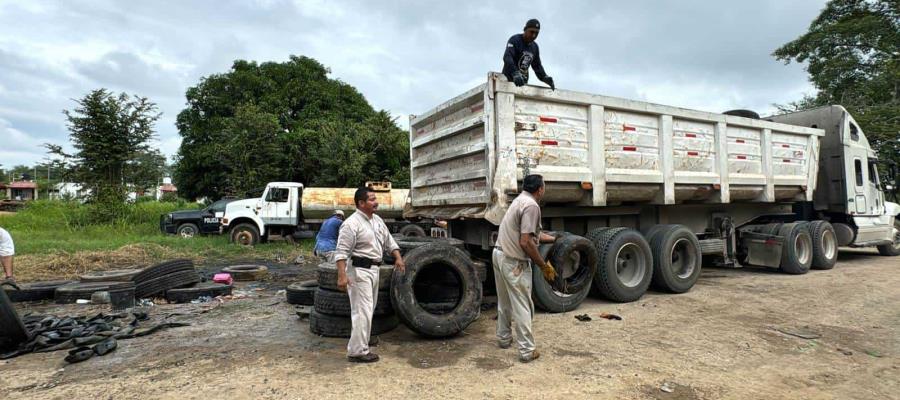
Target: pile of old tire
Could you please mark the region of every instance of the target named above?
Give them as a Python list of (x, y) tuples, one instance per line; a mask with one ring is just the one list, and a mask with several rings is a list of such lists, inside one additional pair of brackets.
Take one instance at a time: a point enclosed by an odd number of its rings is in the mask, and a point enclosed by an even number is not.
[(11, 302), (27, 302), (49, 300), (53, 300), (55, 295), (56, 288), (74, 282), (70, 280), (56, 280), (52, 281), (47, 281), (19, 284), (19, 289), (15, 289), (4, 285), (3, 290)]
[(297, 305), (310, 306), (314, 305), (314, 301), (315, 293), (318, 287), (318, 280), (308, 280), (305, 281), (294, 283), (286, 287), (286, 297), (287, 303)]
[(55, 299), (57, 304), (68, 304), (75, 303), (79, 300), (90, 300), (94, 292), (109, 292), (111, 297), (115, 295), (128, 296), (134, 296), (136, 288), (135, 284), (131, 282), (104, 282), (75, 282), (57, 287), (55, 291)]
[(394, 274), (391, 283), (391, 303), (400, 320), (413, 331), (425, 337), (437, 338), (457, 335), (479, 317), (482, 297), (482, 283), (475, 269), (474, 263), (467, 253), (454, 245), (444, 242), (436, 242), (422, 245), (408, 251), (404, 257), (406, 272), (402, 274)]
[(464, 250), (465, 248), (465, 244), (462, 240), (454, 238), (439, 238), (423, 236), (424, 237), (410, 237), (395, 235), (395, 240), (400, 248), (401, 254), (404, 254), (410, 250), (431, 244), (437, 243), (454, 247)]
[(545, 279), (542, 270), (536, 266), (532, 268), (532, 299), (536, 307), (542, 310), (553, 313), (566, 312), (573, 310), (578, 307), (588, 294), (595, 274), (598, 257), (597, 252), (591, 241), (584, 237), (570, 234), (561, 234), (553, 244), (542, 245), (539, 249), (545, 259), (550, 261), (556, 272), (557, 278), (552, 282)]
[[(352, 326), (350, 315), (350, 301), (347, 292), (340, 291), (337, 286), (337, 271), (335, 263), (329, 262), (322, 262), (317, 268), (317, 286), (314, 291), (313, 302), (313, 309), (309, 317), (310, 329), (312, 333), (322, 336), (347, 338), (351, 335)], [(379, 288), (372, 322), (371, 335), (378, 335), (392, 330), (400, 324), (393, 310), (389, 292), (393, 270), (393, 265), (381, 265), (379, 269)]]
[(187, 303), (203, 297), (214, 298), (220, 296), (230, 295), (232, 292), (232, 286), (230, 285), (212, 282), (200, 282), (186, 287), (171, 289), (165, 292), (166, 300), (171, 303)]
[(131, 280), (135, 285), (135, 294), (136, 298), (150, 298), (160, 296), (164, 296), (165, 292), (173, 289), (186, 287), (197, 283), (201, 281), (201, 277), (195, 269), (192, 261), (184, 259), (178, 259), (157, 264), (143, 269), (132, 277)]

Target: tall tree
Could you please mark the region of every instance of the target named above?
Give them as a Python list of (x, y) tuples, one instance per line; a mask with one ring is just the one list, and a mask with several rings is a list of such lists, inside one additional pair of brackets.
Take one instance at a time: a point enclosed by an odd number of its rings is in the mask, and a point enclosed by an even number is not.
[(129, 167), (141, 154), (150, 151), (148, 143), (154, 135), (153, 126), (160, 116), (155, 105), (146, 98), (123, 94), (115, 95), (105, 89), (96, 89), (77, 101), (77, 106), (72, 110), (64, 110), (67, 119), (71, 142), (76, 151), (70, 154), (65, 152), (60, 145), (46, 144), (50, 154), (64, 158), (71, 168), (69, 175), (72, 181), (91, 191), (91, 199), (102, 206), (97, 217), (103, 220), (115, 219), (119, 207), (126, 201), (126, 186), (125, 175)]
[(260, 63), (238, 60), (227, 73), (208, 76), (186, 91), (187, 107), (178, 115), (177, 126), (183, 138), (175, 166), (174, 178), (182, 196), (218, 198), (226, 194), (245, 195), (262, 186), (269, 180), (296, 181), (309, 185), (358, 186), (366, 180), (389, 179), (399, 186), (408, 185), (408, 135), (393, 122), (387, 112), (376, 112), (356, 89), (345, 83), (328, 77), (329, 70), (314, 59), (292, 55), (289, 61)]
[(900, 3), (896, 0), (831, 0), (811, 24), (807, 33), (777, 49), (773, 55), (778, 59), (787, 62), (806, 62), (811, 81), (818, 90), (816, 94), (789, 105), (786, 110), (805, 109), (828, 104), (840, 104), (846, 107), (856, 119), (880, 157), (900, 162)]
[(156, 188), (161, 182), (166, 173), (166, 158), (158, 149), (150, 148), (135, 154), (134, 158), (127, 162), (125, 168), (125, 182), (138, 192), (146, 191), (152, 188)]

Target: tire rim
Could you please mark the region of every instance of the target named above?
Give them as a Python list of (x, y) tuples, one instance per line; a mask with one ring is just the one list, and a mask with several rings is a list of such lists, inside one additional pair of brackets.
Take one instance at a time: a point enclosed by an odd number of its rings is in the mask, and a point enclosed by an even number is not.
[(670, 256), (672, 270), (679, 279), (686, 279), (694, 273), (697, 257), (694, 251), (692, 244), (689, 240), (683, 238), (676, 241), (672, 248)]
[(235, 236), (235, 240), (238, 244), (248, 246), (252, 244), (253, 240), (253, 236), (250, 232), (246, 231), (238, 231)]
[(823, 250), (825, 257), (829, 260), (834, 259), (837, 253), (837, 248), (836, 239), (833, 231), (825, 230), (821, 238), (820, 246)]
[[(557, 280), (562, 286), (562, 291), (558, 290), (556, 286), (550, 282), (552, 291), (559, 297), (567, 297), (575, 295), (568, 292), (568, 285), (566, 280), (576, 275), (583, 266), (581, 264), (581, 252), (577, 251), (573, 251), (569, 256), (570, 264), (561, 267), (557, 266), (553, 266), (559, 268), (556, 270), (557, 274)], [(532, 268), (537, 268), (536, 266)]]
[(180, 228), (179, 231), (180, 235), (184, 238), (192, 238), (196, 233), (195, 229), (193, 227), (187, 226), (186, 227)]
[(811, 257), (811, 246), (809, 240), (802, 240), (806, 235), (800, 234), (795, 237), (794, 243), (794, 247), (795, 253), (797, 257), (798, 262), (802, 265), (806, 265), (810, 261)]
[(637, 244), (633, 243), (627, 243), (618, 250), (615, 260), (616, 272), (617, 277), (622, 284), (627, 287), (637, 287), (643, 280), (646, 273), (646, 257)]

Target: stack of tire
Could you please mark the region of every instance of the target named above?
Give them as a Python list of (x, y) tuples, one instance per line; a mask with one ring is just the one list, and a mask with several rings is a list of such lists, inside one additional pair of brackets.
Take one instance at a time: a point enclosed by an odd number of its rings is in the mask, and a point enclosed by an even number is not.
[[(312, 300), (313, 309), (309, 317), (310, 328), (311, 332), (320, 336), (350, 338), (352, 327), (350, 315), (350, 302), (348, 293), (337, 289), (337, 271), (335, 263), (323, 262), (317, 268), (317, 279), (315, 285), (310, 282), (302, 282), (290, 290), (288, 296), (292, 297), (294, 302), (308, 302), (310, 292), (314, 293)], [(371, 335), (378, 335), (394, 329), (400, 324), (392, 308), (390, 297), (391, 278), (394, 267), (388, 263), (379, 267), (379, 288), (372, 322)]]

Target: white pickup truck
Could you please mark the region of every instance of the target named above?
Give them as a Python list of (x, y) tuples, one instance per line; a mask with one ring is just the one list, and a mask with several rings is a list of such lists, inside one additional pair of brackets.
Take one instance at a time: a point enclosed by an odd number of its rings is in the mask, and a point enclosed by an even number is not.
[[(270, 182), (266, 187), (261, 197), (234, 201), (227, 205), (221, 221), (221, 232), (228, 233), (232, 242), (244, 245), (254, 245), (262, 241), (267, 241), (270, 235), (280, 235), (288, 240), (309, 237), (320, 229), (321, 224), (337, 210), (342, 210), (348, 215), (355, 210), (353, 198), (356, 189), (348, 188), (306, 188), (303, 184), (294, 182)], [(382, 217), (392, 232), (410, 236), (426, 236), (426, 230), (431, 228), (431, 220), (406, 220), (401, 216), (408, 197), (409, 189), (392, 189), (390, 182), (370, 182), (366, 184), (375, 191), (379, 204), (378, 215)]]

